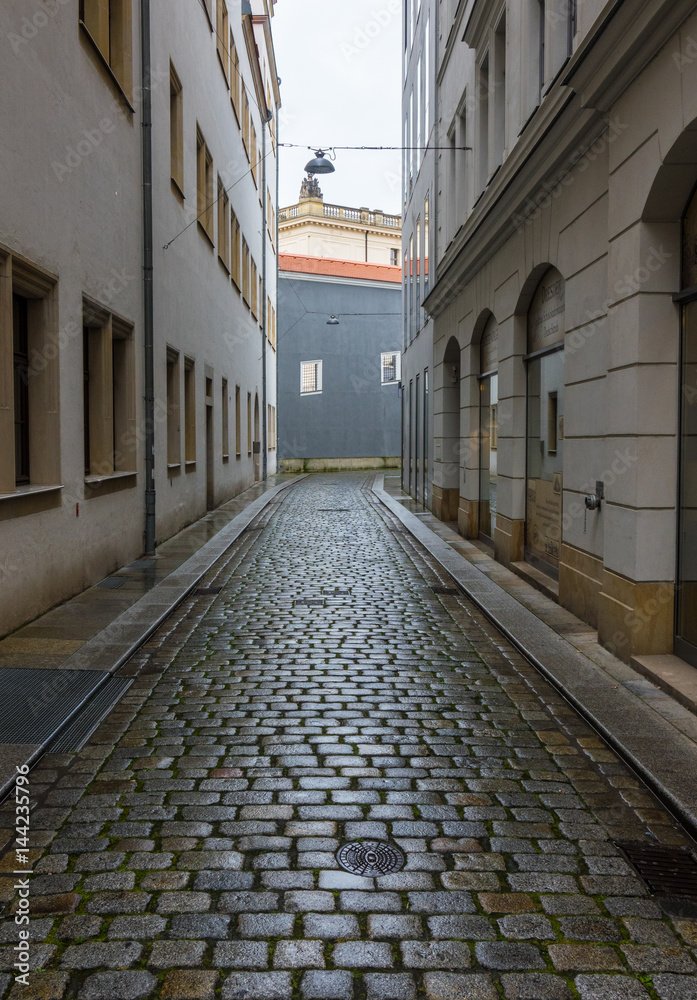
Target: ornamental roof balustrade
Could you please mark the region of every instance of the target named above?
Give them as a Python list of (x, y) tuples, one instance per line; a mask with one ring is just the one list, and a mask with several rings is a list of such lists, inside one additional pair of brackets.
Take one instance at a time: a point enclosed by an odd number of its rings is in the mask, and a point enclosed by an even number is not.
[(310, 216), (321, 217), (370, 225), (378, 228), (401, 229), (401, 216), (397, 215), (386, 214), (379, 210), (370, 210), (364, 207), (356, 208), (346, 206), (327, 204), (320, 200), (307, 199), (297, 204), (279, 209), (279, 222)]

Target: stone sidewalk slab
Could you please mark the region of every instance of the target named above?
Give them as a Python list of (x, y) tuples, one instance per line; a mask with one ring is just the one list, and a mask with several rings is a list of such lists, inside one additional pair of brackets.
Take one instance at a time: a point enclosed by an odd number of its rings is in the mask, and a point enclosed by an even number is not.
[[(582, 653), (439, 537), (418, 517), (387, 493), (384, 488), (384, 475), (375, 477), (373, 492), (410, 533), (439, 563), (489, 619), (600, 733), (635, 769), (692, 832), (697, 834), (697, 744), (655, 711), (628, 687)], [(636, 673), (636, 682), (644, 680)]]

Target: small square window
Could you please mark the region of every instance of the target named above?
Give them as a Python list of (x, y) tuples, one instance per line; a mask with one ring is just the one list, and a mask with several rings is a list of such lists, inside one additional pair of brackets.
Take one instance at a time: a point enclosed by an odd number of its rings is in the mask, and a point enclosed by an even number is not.
[(306, 394), (321, 393), (322, 389), (322, 360), (317, 361), (305, 362), (301, 362), (301, 384), (300, 388), (301, 394)]
[(381, 354), (381, 368), (382, 376), (381, 380), (383, 385), (396, 383), (400, 380), (401, 374), (401, 359), (399, 351)]

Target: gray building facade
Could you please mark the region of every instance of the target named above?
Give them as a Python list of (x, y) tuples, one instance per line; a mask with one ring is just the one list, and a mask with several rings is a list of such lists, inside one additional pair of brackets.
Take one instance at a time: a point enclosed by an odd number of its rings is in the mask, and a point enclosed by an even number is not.
[(326, 469), (400, 467), (400, 386), (401, 306), (400, 268), (391, 266), (281, 254), (279, 282), (278, 383), (279, 468), (288, 471), (321, 471)]

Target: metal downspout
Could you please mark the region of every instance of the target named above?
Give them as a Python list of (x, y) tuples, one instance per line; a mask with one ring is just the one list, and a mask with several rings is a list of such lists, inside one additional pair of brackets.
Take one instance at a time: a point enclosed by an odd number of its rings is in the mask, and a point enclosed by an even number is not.
[(143, 317), (144, 343), (144, 426), (145, 448), (145, 516), (144, 549), (146, 555), (154, 555), (156, 547), (156, 516), (154, 397), (154, 358), (153, 354), (154, 312), (153, 277), (153, 203), (152, 180), (152, 121), (150, 0), (141, 0), (142, 101), (141, 111), (142, 141), (143, 225)]

